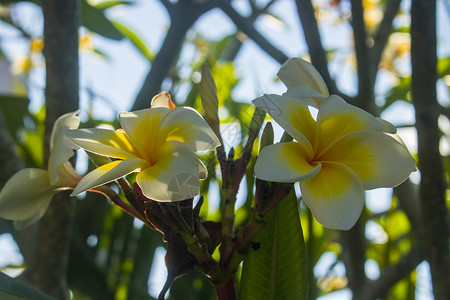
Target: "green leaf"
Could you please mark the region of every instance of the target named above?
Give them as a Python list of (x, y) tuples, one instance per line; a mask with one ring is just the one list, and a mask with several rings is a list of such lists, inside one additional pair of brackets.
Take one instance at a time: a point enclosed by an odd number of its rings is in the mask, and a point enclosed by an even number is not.
[(403, 100), (401, 101), (411, 102), (410, 92), (411, 80), (411, 76), (406, 76), (408, 77), (400, 77), (399, 79), (399, 83), (389, 91), (387, 97), (386, 95), (385, 103), (382, 110), (384, 111), (386, 109), (397, 100)]
[(115, 40), (119, 40), (123, 39), (123, 36), (117, 28), (113, 24), (105, 15), (103, 10), (90, 5), (85, 0), (81, 2), (82, 25), (84, 26), (93, 32), (108, 38)]
[(3, 273), (0, 272), (0, 299), (19, 300), (52, 300), (56, 299), (32, 287), (25, 284), (17, 279), (11, 278)]
[(136, 33), (124, 25), (116, 21), (111, 21), (122, 34), (124, 36), (130, 40), (130, 41), (137, 49), (147, 60), (152, 61), (154, 57), (154, 54), (152, 54), (143, 41)]
[(446, 57), (438, 60), (437, 68), (438, 74), (440, 78), (450, 74), (450, 57)]
[(129, 5), (133, 4), (133, 2), (127, 1), (105, 1), (94, 5), (95, 7), (96, 8), (105, 10), (103, 9), (105, 9), (120, 5)]
[(23, 96), (6, 95), (0, 94), (0, 111), (3, 115), (4, 119), (12, 137), (16, 138), (18, 129), (24, 127), (23, 118), (27, 115), (29, 115), (28, 110), (29, 99), (27, 97)]
[(240, 300), (255, 299), (269, 299), (274, 300), (278, 299), (282, 300), (287, 299), (305, 299), (306, 289), (305, 246), (299, 216), (295, 192), (293, 191), (284, 199), (266, 216), (267, 226), (258, 233), (253, 240), (254, 249), (250, 250), (248, 257), (244, 261), (241, 281)]

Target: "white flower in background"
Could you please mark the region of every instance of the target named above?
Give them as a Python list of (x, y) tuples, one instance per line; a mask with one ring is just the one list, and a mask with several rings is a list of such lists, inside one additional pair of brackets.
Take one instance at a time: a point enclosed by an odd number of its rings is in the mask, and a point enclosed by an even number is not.
[(54, 125), (50, 141), (50, 154), (48, 166), (48, 170), (33, 168), (27, 168), (20, 171), (11, 177), (0, 192), (0, 217), (9, 220), (14, 220), (17, 228), (22, 228), (32, 224), (39, 220), (45, 213), (49, 205), (54, 194), (62, 190), (73, 189), (81, 179), (81, 175), (77, 173), (68, 160), (74, 155), (74, 150), (78, 148), (65, 135), (65, 131), (78, 128), (80, 121), (76, 115), (79, 111), (66, 114), (58, 118)]

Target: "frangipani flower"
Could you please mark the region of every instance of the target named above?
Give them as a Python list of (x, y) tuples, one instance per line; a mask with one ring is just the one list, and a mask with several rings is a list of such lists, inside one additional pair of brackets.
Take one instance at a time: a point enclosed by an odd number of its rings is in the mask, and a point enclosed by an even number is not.
[(54, 125), (50, 141), (50, 154), (48, 166), (48, 171), (35, 168), (27, 168), (20, 171), (11, 177), (0, 192), (0, 217), (5, 219), (14, 220), (16, 227), (21, 228), (32, 224), (39, 220), (45, 213), (49, 205), (54, 194), (62, 190), (73, 189), (81, 179), (81, 175), (77, 173), (68, 160), (74, 155), (74, 150), (78, 148), (65, 136), (65, 130), (78, 128), (80, 121), (76, 114), (79, 112), (72, 112), (64, 115), (58, 118)]
[(199, 159), (195, 156), (194, 152), (214, 149), (220, 144), (216, 136), (198, 112), (191, 108), (185, 107), (176, 108), (167, 92), (157, 95), (152, 99), (151, 108), (132, 112), (122, 112), (119, 117), (122, 129), (114, 130), (96, 128), (68, 131), (67, 135), (74, 143), (90, 152), (115, 159), (114, 161), (101, 166), (86, 175), (79, 183), (73, 192), (74, 195), (125, 176), (133, 172), (139, 172), (135, 180), (146, 197), (158, 201), (179, 201), (193, 197), (199, 193), (199, 179), (206, 179), (207, 169)]
[[(263, 148), (255, 165), (255, 177), (268, 181), (283, 182), (300, 182), (303, 199), (319, 222), (326, 227), (335, 229), (348, 230), (357, 222), (363, 208), (365, 193), (363, 191), (381, 187), (394, 187), (403, 182), (415, 168), (415, 162), (404, 145), (389, 135), (386, 131), (396, 129), (393, 125), (347, 103), (337, 95), (328, 96), (321, 105), (316, 120), (311, 116), (307, 101), (276, 95), (266, 95), (254, 100), (254, 104), (264, 109), (293, 137), (295, 141), (270, 145)], [(273, 106), (267, 106), (270, 101)]]
[(314, 107), (319, 108), (324, 99), (329, 95), (328, 89), (323, 79), (318, 71), (311, 64), (304, 60), (299, 58), (290, 58), (281, 66), (277, 75), (281, 81), (285, 84), (288, 89), (283, 95), (284, 96), (293, 98), (302, 99)]

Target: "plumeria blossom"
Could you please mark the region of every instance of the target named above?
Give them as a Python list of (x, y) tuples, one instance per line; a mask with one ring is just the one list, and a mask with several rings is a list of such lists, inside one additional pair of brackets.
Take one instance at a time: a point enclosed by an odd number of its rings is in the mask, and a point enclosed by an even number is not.
[(170, 98), (169, 94), (165, 92), (153, 97), (150, 108), (132, 112), (122, 112), (119, 117), (122, 129), (114, 130), (97, 128), (68, 131), (67, 135), (73, 142), (87, 151), (114, 159), (112, 162), (102, 165), (85, 176), (73, 191), (74, 195), (123, 177), (133, 172), (137, 172), (136, 181), (145, 196), (150, 199), (163, 202), (174, 201), (179, 201), (193, 197), (199, 193), (199, 179), (205, 179), (207, 175), (207, 169), (194, 153), (198, 151), (213, 150), (220, 144), (216, 136), (198, 112), (190, 107), (175, 107)]
[[(381, 187), (395, 187), (404, 181), (415, 168), (415, 162), (404, 144), (398, 141), (391, 135), (395, 133), (395, 127), (387, 121), (376, 118), (363, 110), (349, 104), (337, 95), (326, 96), (321, 104), (316, 119), (311, 115), (308, 102), (301, 99), (275, 95), (266, 95), (254, 100), (254, 104), (262, 108), (293, 137), (294, 141), (270, 145), (263, 148), (255, 166), (255, 177), (268, 181), (283, 182), (299, 182), (303, 198), (317, 220), (326, 227), (344, 230), (350, 229), (358, 219), (363, 208), (365, 195), (364, 191)], [(310, 97), (310, 93), (305, 96)]]
[(81, 175), (77, 173), (68, 160), (74, 155), (74, 150), (78, 148), (65, 135), (65, 131), (78, 128), (80, 121), (76, 114), (79, 112), (72, 112), (64, 115), (58, 118), (54, 125), (50, 141), (50, 153), (48, 166), (48, 170), (33, 168), (27, 168), (20, 171), (11, 177), (0, 192), (0, 217), (5, 219), (14, 220), (16, 227), (21, 228), (32, 224), (39, 220), (45, 214), (54, 194), (62, 190), (73, 189), (81, 179)]

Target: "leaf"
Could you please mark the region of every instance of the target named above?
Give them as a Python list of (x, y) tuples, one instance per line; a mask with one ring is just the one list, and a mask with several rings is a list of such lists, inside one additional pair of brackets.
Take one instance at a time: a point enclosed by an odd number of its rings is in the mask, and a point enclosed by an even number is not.
[(384, 111), (386, 109), (397, 100), (402, 100), (407, 102), (411, 102), (410, 92), (411, 80), (411, 76), (406, 76), (408, 77), (400, 77), (399, 79), (399, 83), (395, 86), (389, 91), (387, 97), (386, 95), (385, 103), (382, 110)]
[(0, 299), (19, 300), (53, 300), (56, 299), (42, 292), (32, 287), (25, 284), (17, 279), (12, 278), (0, 272)]
[(8, 95), (0, 94), (0, 111), (3, 115), (4, 119), (12, 137), (16, 138), (18, 129), (24, 127), (23, 118), (27, 115), (29, 115), (28, 110), (29, 99), (24, 96), (20, 96)]
[(81, 5), (82, 25), (94, 32), (105, 37), (115, 40), (119, 40), (123, 39), (123, 36), (117, 28), (113, 24), (105, 15), (103, 10), (90, 5), (85, 0), (81, 1)]
[(251, 249), (248, 256), (244, 261), (241, 282), (240, 299), (244, 300), (255, 299), (269, 299), (274, 300), (278, 299), (282, 300), (287, 299), (305, 299), (306, 287), (305, 247), (295, 194), (294, 190), (287, 196), (266, 216), (267, 226), (258, 233), (253, 240), (255, 250)]
[(131, 5), (135, 3), (128, 1), (105, 1), (94, 5), (95, 7), (96, 8), (104, 10), (105, 9), (120, 5)]
[(450, 74), (450, 57), (446, 57), (438, 60), (437, 68), (438, 74), (440, 78)]
[(122, 34), (124, 36), (130, 40), (130, 41), (137, 49), (147, 60), (152, 61), (154, 57), (154, 54), (152, 54), (143, 41), (136, 33), (124, 25), (116, 21), (111, 21)]

